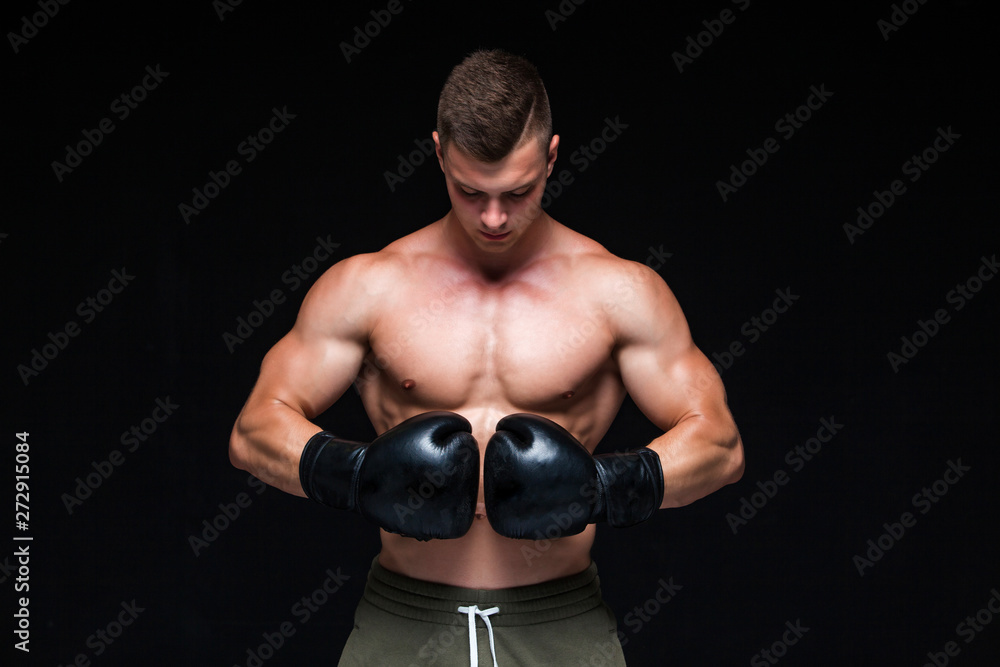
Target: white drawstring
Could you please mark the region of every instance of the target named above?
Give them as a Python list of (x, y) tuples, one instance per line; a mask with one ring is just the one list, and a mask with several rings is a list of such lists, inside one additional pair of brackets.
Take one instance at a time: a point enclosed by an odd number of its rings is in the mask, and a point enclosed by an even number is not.
[(494, 607), (483, 610), (479, 609), (477, 605), (469, 606), (458, 606), (458, 612), (468, 614), (469, 635), (470, 657), (471, 667), (478, 667), (478, 646), (475, 617), (480, 616), (484, 621), (488, 630), (491, 654), (493, 661), (493, 667), (498, 667), (495, 650), (493, 631), (489, 616), (499, 612), (499, 607)]

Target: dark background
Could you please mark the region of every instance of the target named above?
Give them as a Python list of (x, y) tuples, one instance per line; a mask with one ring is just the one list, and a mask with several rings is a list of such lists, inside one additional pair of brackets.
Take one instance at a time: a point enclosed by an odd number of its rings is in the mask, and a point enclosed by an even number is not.
[[(622, 256), (656, 266), (684, 307), (697, 345), (717, 358), (746, 450), (747, 470), (741, 482), (630, 530), (601, 529), (594, 552), (607, 600), (618, 616), (630, 665), (757, 665), (791, 623), (810, 628), (780, 659), (786, 665), (924, 665), (935, 652), (939, 664), (988, 665), (1000, 656), (1000, 621), (963, 634), (958, 623), (984, 609), (1000, 578), (996, 501), (998, 281), (988, 281), (960, 311), (947, 295), (997, 253), (996, 38), (987, 3), (928, 0), (885, 40), (877, 21), (890, 19), (894, 6), (753, 2), (617, 3), (588, 0), (551, 27), (559, 3), (410, 3), (348, 62), (341, 50), (386, 2), (284, 3), (249, 1), (222, 13), (213, 4), (69, 3), (15, 50), (10, 39), (40, 7), (21, 0), (3, 9), (5, 210), (1, 224), (3, 489), (12, 500), (16, 432), (30, 432), (30, 528), (7, 536), (30, 535), (30, 656), (13, 649), (17, 541), (0, 548), (5, 650), (17, 664), (71, 664), (81, 653), (94, 664), (239, 664), (286, 621), (294, 630), (266, 665), (336, 664), (378, 537), (362, 520), (262, 486), (228, 464), (227, 437), (267, 350), (290, 328), (309, 284), (338, 259), (377, 248), (443, 215), (449, 207), (439, 168), (427, 160), (392, 190), (384, 177), (434, 129), (437, 94), (450, 68), (476, 47), (503, 47), (531, 58), (547, 83), (562, 150), (556, 170), (569, 169), (576, 179), (549, 206), (550, 214)], [(658, 433), (628, 400), (599, 451), (637, 447)], [(374, 434), (353, 389), (318, 422), (358, 440)], [(715, 185), (770, 136), (781, 146), (726, 202)], [(233, 158), (243, 170), (187, 225), (177, 209)], [(843, 228), (898, 178), (907, 190), (852, 244)], [(60, 182), (52, 166), (107, 116), (116, 127)], [(277, 288), (287, 298), (232, 352), (223, 337)], [(727, 7), (736, 17), (681, 73), (672, 58)], [(248, 164), (236, 147), (283, 108), (296, 117)], [(941, 308), (950, 317), (908, 362), (894, 369), (887, 357)], [(775, 122), (807, 101), (813, 85), (833, 94), (790, 139), (775, 130)], [(169, 75), (122, 121), (110, 106), (157, 65)], [(912, 183), (901, 165), (931, 145), (940, 127), (961, 137)], [(607, 117), (628, 125), (584, 171), (570, 161), (573, 150), (599, 136)], [(340, 245), (296, 291), (281, 277), (317, 247), (317, 236)], [(862, 576), (855, 561), (906, 511), (916, 520)], [(121, 270), (135, 277), (89, 323), (76, 308)], [(800, 298), (752, 343), (742, 326), (771, 306), (779, 288)], [(844, 426), (798, 471), (784, 457), (816, 434), (823, 418)], [(178, 407), (132, 452), (120, 438), (167, 399)], [(305, 623), (294, 605), (322, 585), (329, 571), (350, 577)], [(913, 498), (958, 461), (969, 468), (934, 505), (915, 505)], [(67, 498), (116, 449), (125, 460), (86, 498), (67, 507)], [(144, 611), (109, 644), (96, 638), (132, 600)], [(654, 601), (662, 580), (682, 587), (665, 606)], [(764, 504), (743, 524), (730, 525), (744, 501)], [(48, 343), (49, 360), (36, 374), (21, 375)], [(80, 333), (52, 347), (70, 320)], [(733, 340), (744, 344), (741, 357), (723, 357)], [(777, 471), (788, 473), (787, 485), (767, 487)], [(941, 654), (952, 640), (959, 655)]]

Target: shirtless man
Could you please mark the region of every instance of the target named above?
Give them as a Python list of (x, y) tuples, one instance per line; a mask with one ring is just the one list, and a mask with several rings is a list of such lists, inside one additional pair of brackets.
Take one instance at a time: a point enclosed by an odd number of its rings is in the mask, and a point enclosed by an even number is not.
[[(600, 654), (607, 664), (624, 664), (613, 615), (602, 600), (590, 553), (597, 521), (624, 527), (648, 518), (655, 509), (684, 506), (742, 477), (744, 452), (717, 371), (693, 343), (682, 310), (663, 280), (647, 266), (615, 257), (596, 242), (558, 223), (539, 204), (559, 151), (544, 87), (532, 65), (503, 51), (479, 51), (454, 68), (441, 94), (434, 142), (452, 206), (445, 216), (376, 252), (347, 258), (329, 269), (307, 294), (293, 329), (264, 357), (259, 379), (236, 422), (230, 444), (232, 464), (287, 492), (358, 512), (381, 527), (381, 546), (340, 665), (476, 664), (478, 657), (501, 664), (578, 664)], [(354, 382), (379, 438), (370, 445), (340, 440), (309, 421), (330, 407)], [(649, 443), (613, 443), (623, 453), (592, 457), (627, 394), (664, 434)]]

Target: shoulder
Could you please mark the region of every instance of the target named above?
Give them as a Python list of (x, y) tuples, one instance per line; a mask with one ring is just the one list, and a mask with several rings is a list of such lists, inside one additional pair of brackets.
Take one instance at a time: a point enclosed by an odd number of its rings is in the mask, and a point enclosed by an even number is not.
[(378, 251), (357, 254), (339, 261), (324, 272), (309, 290), (302, 304), (299, 315), (299, 323), (318, 326), (326, 330), (343, 329), (346, 324), (363, 332), (370, 331), (381, 307), (406, 279), (412, 259), (408, 256), (405, 237)]
[(311, 288), (306, 298), (306, 303), (313, 301), (325, 302), (334, 299), (339, 301), (350, 294), (355, 294), (360, 287), (367, 286), (375, 288), (386, 281), (393, 265), (377, 252), (357, 254), (339, 261), (324, 272)]
[(574, 279), (591, 294), (605, 302), (613, 309), (628, 307), (643, 307), (662, 300), (675, 300), (671, 291), (659, 274), (645, 264), (617, 256), (595, 240), (568, 229), (564, 246), (573, 266)]
[(575, 238), (570, 236), (574, 281), (605, 314), (609, 326), (617, 341), (646, 340), (665, 335), (675, 335), (687, 331), (687, 323), (675, 296), (661, 276), (647, 265), (615, 255), (598, 243), (574, 231)]
[(396, 240), (378, 251), (357, 254), (343, 259), (332, 266), (317, 280), (312, 289), (320, 297), (347, 292), (363, 297), (367, 300), (384, 295), (399, 285), (406, 275), (412, 271), (414, 262), (427, 251), (429, 234), (427, 228), (423, 228)]

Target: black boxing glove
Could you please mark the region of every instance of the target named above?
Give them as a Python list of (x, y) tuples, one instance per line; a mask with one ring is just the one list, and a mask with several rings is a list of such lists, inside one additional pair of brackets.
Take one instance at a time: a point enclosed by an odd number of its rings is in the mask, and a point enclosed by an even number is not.
[(299, 466), (300, 483), (308, 497), (331, 507), (355, 511), (387, 531), (423, 540), (459, 538), (468, 531), (474, 519), (479, 485), (479, 449), (469, 422), (458, 414), (435, 410), (415, 416), (386, 431), (369, 444), (342, 440), (324, 430), (310, 438), (301, 455)]
[(594, 457), (568, 431), (549, 419), (534, 414), (518, 413), (501, 418), (487, 446), (484, 462), (484, 492), (487, 517), (494, 530), (507, 538), (550, 539), (554, 530), (560, 537), (578, 534), (589, 524), (604, 521), (615, 527), (630, 526), (650, 518), (663, 501), (663, 475), (658, 453), (644, 447), (634, 452), (605, 454)]

